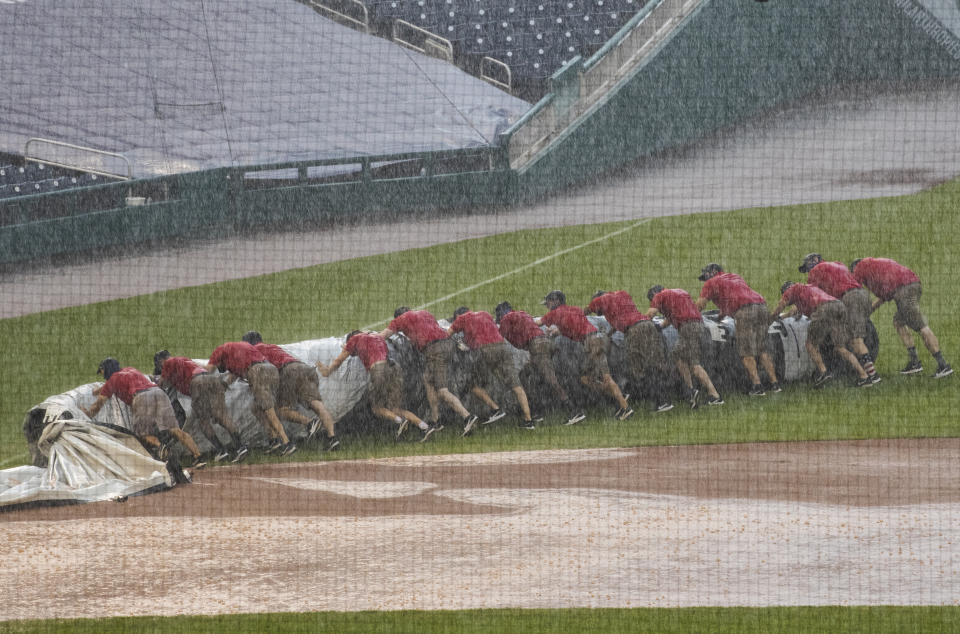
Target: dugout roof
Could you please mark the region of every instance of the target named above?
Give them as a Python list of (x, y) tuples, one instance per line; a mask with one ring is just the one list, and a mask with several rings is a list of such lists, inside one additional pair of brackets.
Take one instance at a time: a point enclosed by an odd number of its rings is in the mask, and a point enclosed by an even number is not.
[(384, 40), (334, 23), (294, 0), (141, 0), (108, 3), (101, 0), (22, 0), (12, 3), (0, 2), (0, 39), (5, 45), (0, 61), (0, 151), (20, 155), (28, 138), (43, 137), (122, 154), (131, 160), (137, 178), (227, 166), (485, 146), (530, 106), (445, 62), (423, 56)]

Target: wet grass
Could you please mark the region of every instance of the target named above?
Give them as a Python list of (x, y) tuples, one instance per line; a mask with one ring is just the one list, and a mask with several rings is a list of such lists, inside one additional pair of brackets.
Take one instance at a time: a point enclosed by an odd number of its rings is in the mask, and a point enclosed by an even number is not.
[(78, 633), (143, 632), (228, 632), (232, 634), (251, 632), (337, 632), (343, 634), (377, 632), (405, 633), (434, 632), (662, 632), (743, 633), (792, 632), (807, 633), (871, 632), (955, 632), (960, 624), (960, 609), (935, 607), (784, 607), (776, 608), (603, 609), (430, 611), (320, 613), (229, 615), (206, 617), (156, 617), (0, 622), (0, 631), (35, 632), (69, 631)]
[[(741, 274), (773, 304), (784, 279), (799, 279), (796, 268), (805, 252), (815, 251), (846, 262), (865, 255), (891, 256), (913, 268), (925, 283), (922, 305), (948, 359), (957, 360), (960, 305), (953, 282), (960, 265), (960, 232), (953, 230), (960, 186), (954, 181), (930, 191), (904, 197), (736, 211), (654, 219), (619, 234), (511, 274), (537, 260), (633, 225), (629, 222), (528, 231), (322, 265), (258, 277), (158, 293), (0, 321), (0, 338), (7, 353), (0, 369), (0, 468), (27, 462), (20, 426), (26, 410), (46, 397), (95, 380), (97, 363), (109, 354), (149, 372), (154, 351), (163, 348), (193, 357), (205, 357), (218, 345), (254, 327), (271, 341), (288, 342), (339, 335), (359, 326), (383, 325), (397, 305), (428, 305), (436, 316), (447, 316), (460, 304), (490, 310), (503, 299), (534, 314), (543, 312), (538, 300), (550, 289), (563, 288), (570, 303), (586, 304), (596, 289), (628, 289), (642, 306), (647, 287), (657, 283), (699, 291), (698, 271), (705, 262), (716, 261)], [(891, 304), (873, 315), (882, 342), (878, 366), (885, 382), (863, 393), (837, 385), (816, 393), (804, 385), (791, 386), (784, 394), (756, 402), (729, 393), (723, 409), (692, 412), (680, 407), (658, 418), (639, 412), (631, 424), (608, 424), (610, 411), (594, 411), (589, 423), (572, 429), (560, 428), (556, 417), (533, 434), (502, 424), (465, 442), (447, 430), (427, 446), (394, 443), (389, 434), (351, 435), (348, 421), (339, 427), (348, 440), (338, 457), (370, 457), (424, 452), (439, 453), (542, 448), (880, 437), (958, 436), (960, 425), (952, 414), (960, 405), (955, 379), (940, 381), (896, 374), (906, 357), (891, 324)], [(299, 459), (321, 458), (319, 453), (306, 450)], [(921, 346), (921, 357), (931, 369), (932, 362)]]

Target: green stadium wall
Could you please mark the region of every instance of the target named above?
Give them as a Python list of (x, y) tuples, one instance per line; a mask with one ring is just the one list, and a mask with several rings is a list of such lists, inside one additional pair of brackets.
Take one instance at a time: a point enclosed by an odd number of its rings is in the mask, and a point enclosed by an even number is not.
[[(350, 159), (365, 166), (363, 176), (352, 183), (312, 184), (307, 180), (270, 188), (249, 188), (244, 181), (245, 171), (297, 167), (302, 174), (320, 162), (222, 169), (0, 201), (0, 264), (181, 236), (225, 234), (237, 230), (298, 226), (363, 214), (509, 205), (542, 197), (663, 149), (682, 145), (825, 88), (851, 82), (914, 82), (958, 77), (960, 63), (897, 6), (898, 0), (705, 0), (642, 64), (520, 171), (508, 166), (510, 132), (503, 136), (506, 145), (486, 150), (490, 169), (448, 174), (434, 173), (434, 162), (476, 154), (476, 150)], [(419, 159), (427, 166), (424, 176), (374, 179), (369, 166), (377, 160)], [(557, 93), (544, 99), (571, 100), (574, 67), (557, 76)], [(152, 194), (153, 204), (127, 207), (126, 197)], [(92, 205), (105, 211), (74, 213)]]

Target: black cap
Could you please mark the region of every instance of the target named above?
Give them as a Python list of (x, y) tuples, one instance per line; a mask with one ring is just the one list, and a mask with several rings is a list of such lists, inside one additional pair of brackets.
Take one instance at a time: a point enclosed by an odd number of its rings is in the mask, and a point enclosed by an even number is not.
[(660, 285), (654, 285), (649, 289), (647, 293), (647, 297), (648, 301), (652, 301), (653, 297), (659, 293), (664, 290), (664, 287)]
[(782, 285), (780, 289), (781, 295), (786, 292), (786, 290), (795, 284), (793, 281), (785, 281)]
[(171, 353), (165, 349), (157, 352), (154, 356), (154, 374), (159, 376), (162, 372), (162, 366), (165, 360), (171, 357)]
[(466, 306), (460, 306), (454, 311), (453, 316), (451, 320), (451, 323), (457, 319), (457, 317), (465, 313), (469, 312), (469, 308)]
[(548, 293), (544, 298), (541, 304), (546, 305), (550, 301), (557, 301), (560, 305), (566, 304), (565, 295), (562, 291), (558, 290), (553, 290)]
[(394, 318), (396, 318), (405, 313), (410, 311), (410, 308), (405, 306), (401, 306), (396, 309), (394, 313)]
[(261, 335), (258, 331), (252, 330), (245, 333), (242, 337), (242, 341), (254, 345), (262, 343), (262, 339)]
[(120, 364), (115, 358), (107, 357), (99, 364), (97, 373), (103, 375), (106, 380), (109, 380), (111, 375), (120, 370)]
[(701, 269), (701, 275), (697, 278), (701, 281), (706, 281), (710, 279), (716, 275), (723, 272), (721, 265), (717, 263), (709, 263)]
[(502, 318), (511, 312), (513, 312), (513, 309), (509, 302), (505, 301), (497, 305), (495, 309), (495, 317), (498, 324)]
[(805, 256), (801, 265), (797, 270), (801, 273), (808, 273), (818, 264), (824, 260), (821, 255), (817, 253), (810, 253)]

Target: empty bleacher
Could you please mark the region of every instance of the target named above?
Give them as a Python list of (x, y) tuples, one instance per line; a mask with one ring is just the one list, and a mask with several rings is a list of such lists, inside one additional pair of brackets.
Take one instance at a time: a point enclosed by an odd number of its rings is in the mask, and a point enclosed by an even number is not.
[[(396, 24), (409, 24), (450, 42), (455, 63), (476, 75), (491, 79), (488, 69), (501, 65), (508, 67), (509, 90), (525, 98), (535, 100), (547, 89), (545, 80), (577, 55), (588, 57), (602, 47), (649, 0), (349, 0), (365, 7), (369, 22), (367, 30), (404, 43), (405, 31), (397, 29)], [(308, 0), (312, 6), (323, 5), (336, 6), (344, 0)]]
[(12, 164), (0, 165), (0, 199), (6, 199), (15, 197), (42, 194), (71, 189), (91, 186), (115, 181), (95, 174), (65, 170), (40, 163), (28, 162), (22, 165)]

